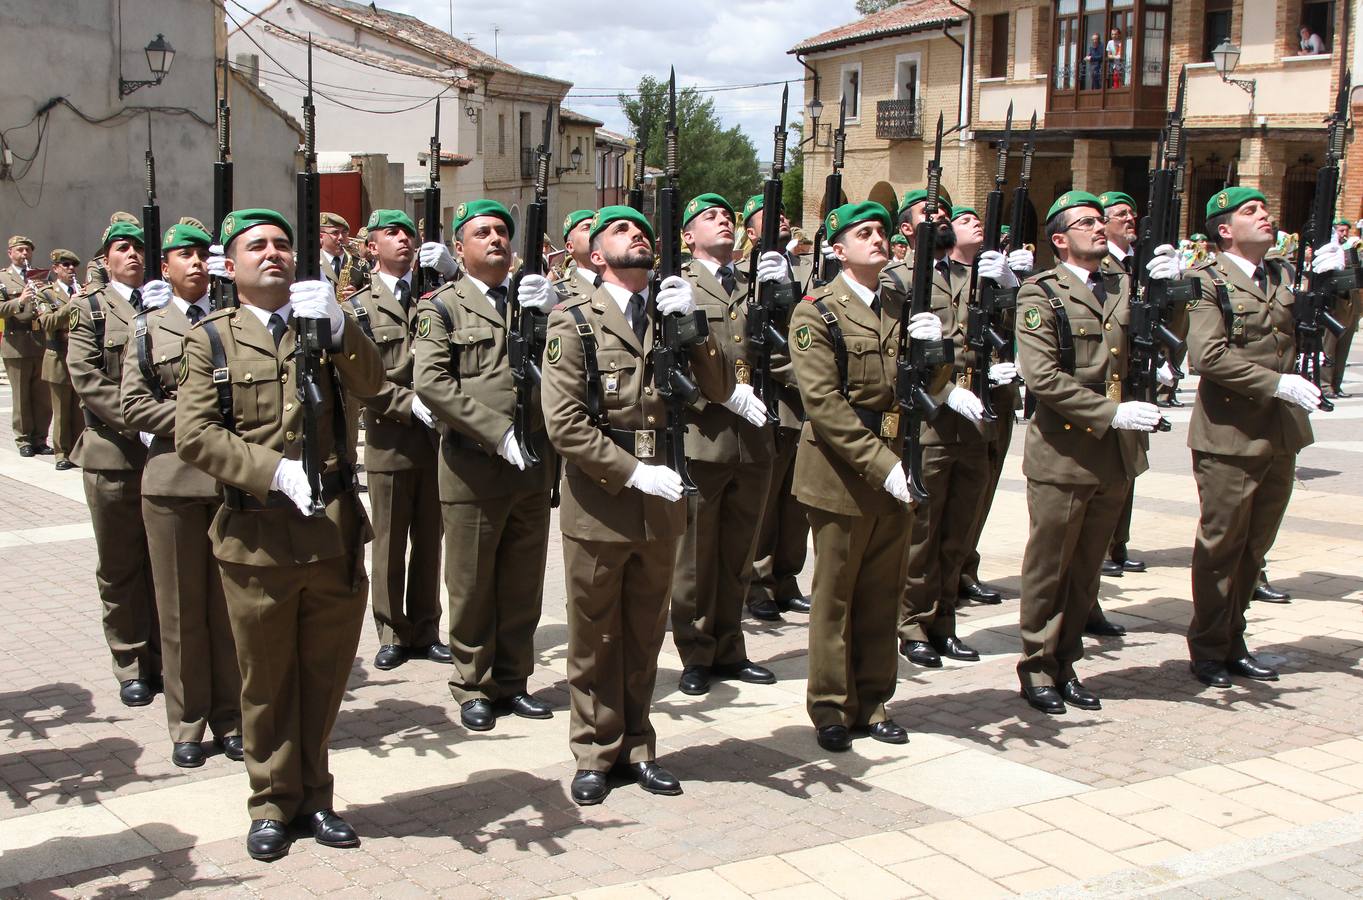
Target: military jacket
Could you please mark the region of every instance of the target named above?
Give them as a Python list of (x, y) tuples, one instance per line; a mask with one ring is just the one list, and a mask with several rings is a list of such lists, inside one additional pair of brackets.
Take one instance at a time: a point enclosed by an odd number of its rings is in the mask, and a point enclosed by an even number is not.
[(588, 299), (595, 291), (598, 286), (596, 280), (597, 276), (590, 277), (584, 272), (574, 266), (554, 282), (553, 286), (561, 302), (572, 296), (577, 296)]
[[(792, 361), (789, 347), (772, 352), (772, 379), (780, 386), (777, 392), (780, 427), (784, 430), (799, 431), (805, 419), (804, 409), (798, 386), (798, 381)], [(792, 271), (793, 285), (798, 300), (803, 286), (808, 284), (808, 290), (812, 290), (812, 268), (809, 257), (786, 255)], [(793, 308), (773, 323), (781, 334), (789, 339), (789, 319)], [(739, 270), (751, 278), (756, 276), (751, 270), (751, 257), (739, 263)]]
[(363, 290), (369, 286), (371, 275), (369, 264), (345, 250), (342, 255), (341, 274), (339, 278), (333, 268), (323, 260), (321, 266), (322, 275), (333, 285), (339, 298), (345, 289), (352, 288)]
[[(468, 502), (552, 488), (556, 465), (552, 447), (544, 433), (538, 388), (532, 392), (530, 440), (542, 463), (522, 471), (498, 455), (501, 439), (513, 425), (516, 391), (509, 360), (508, 327), (494, 305), (469, 278), (461, 276), (419, 303), (416, 333), (414, 378), (416, 391), (442, 424), (439, 481), (442, 502)], [(450, 317), (449, 328), (434, 300), (438, 299)]]
[[(1122, 273), (1102, 276), (1107, 298), (1104, 304), (1064, 264), (1027, 279), (1018, 293), (1018, 362), (1029, 391), (1037, 396), (1038, 406), (1026, 439), (1023, 470), (1027, 478), (1049, 483), (1074, 484), (1104, 484), (1133, 478), (1148, 467), (1142, 433), (1111, 428), (1111, 422), (1123, 397), (1123, 381), (1126, 376), (1129, 279)], [(1042, 284), (1048, 285), (1062, 305), (1072, 333), (1075, 369), (1072, 375), (1061, 368), (1059, 317)]]
[(38, 297), (22, 301), (20, 297), (25, 287), (25, 282), (8, 267), (0, 271), (0, 319), (4, 319), (4, 337), (0, 344), (0, 357), (7, 359), (38, 359), (43, 356), (45, 344), (38, 320), (40, 309)]
[(79, 293), (73, 295), (58, 284), (48, 283), (40, 294), (37, 323), (43, 333), (45, 346), (41, 368), (41, 377), (43, 381), (54, 384), (70, 384), (70, 378), (66, 362), (70, 309), (69, 305)]
[[(686, 502), (671, 502), (625, 486), (639, 463), (662, 466), (667, 464), (667, 405), (654, 389), (652, 300), (647, 330), (640, 342), (611, 293), (603, 285), (588, 298), (568, 299), (550, 314), (541, 398), (549, 437), (565, 461), (560, 526), (564, 536), (580, 540), (632, 543), (680, 537), (686, 530)], [(720, 403), (733, 393), (734, 371), (720, 351), (714, 334), (690, 351), (691, 375), (707, 400)], [(579, 311), (597, 346), (596, 356), (601, 375), (603, 407), (611, 428), (633, 435), (634, 453), (624, 448), (591, 422), (587, 397), (584, 344), (571, 308)]]
[[(1188, 311), (1186, 307), (1181, 306), (1173, 311), (1168, 326), (1170, 330), (1183, 339), (1187, 338), (1189, 326)], [(1125, 274), (1125, 269), (1115, 256), (1110, 253), (1103, 258), (1100, 264), (1100, 271), (1105, 275)], [(1136, 291), (1139, 273), (1133, 273), (1131, 280), (1131, 290)], [(1127, 257), (1134, 260), (1134, 256)]]
[[(132, 306), (112, 287), (102, 286), (68, 302), (68, 333), (67, 366), (73, 386), (86, 412), (86, 428), (81, 432), (71, 455), (73, 462), (85, 469), (115, 471), (138, 470), (145, 464), (146, 451), (137, 434), (138, 430), (125, 421), (121, 401), (121, 383), (123, 355), (135, 313)], [(91, 316), (95, 303), (102, 318), (98, 322)]]
[[(1264, 293), (1237, 264), (1221, 257), (1203, 262), (1190, 272), (1200, 280), (1200, 297), (1189, 306), (1189, 361), (1201, 378), (1189, 428), (1188, 445), (1192, 450), (1234, 456), (1259, 457), (1296, 452), (1314, 441), (1307, 413), (1292, 402), (1274, 397), (1281, 374), (1294, 372), (1296, 357), (1291, 265), (1281, 260), (1265, 260), (1268, 291)], [(1230, 311), (1222, 309), (1216, 288), (1218, 282), (1225, 286)]]

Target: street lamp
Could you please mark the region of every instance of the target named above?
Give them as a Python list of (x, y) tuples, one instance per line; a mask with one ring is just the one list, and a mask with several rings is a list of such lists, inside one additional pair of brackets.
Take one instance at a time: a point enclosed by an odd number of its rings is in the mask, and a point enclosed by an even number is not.
[(567, 167), (556, 167), (556, 174), (559, 176), (567, 172), (575, 172), (579, 170), (584, 155), (581, 147), (575, 147), (569, 154), (571, 165)]
[(812, 122), (812, 127), (810, 136), (801, 142), (801, 146), (813, 140), (815, 148), (817, 145), (818, 125), (824, 106), (821, 100), (816, 96), (808, 106), (809, 116)]
[(1253, 113), (1257, 82), (1253, 79), (1237, 79), (1230, 77), (1236, 69), (1242, 51), (1226, 38), (1212, 51), (1213, 61), (1216, 70), (1223, 82), (1234, 85), (1249, 94), (1251, 99), (1250, 112)]
[(164, 38), (163, 34), (158, 33), (154, 39), (146, 46), (145, 51), (149, 69), (154, 77), (149, 80), (126, 80), (119, 76), (119, 96), (124, 97), (143, 87), (159, 85), (169, 72), (175, 55), (175, 50)]

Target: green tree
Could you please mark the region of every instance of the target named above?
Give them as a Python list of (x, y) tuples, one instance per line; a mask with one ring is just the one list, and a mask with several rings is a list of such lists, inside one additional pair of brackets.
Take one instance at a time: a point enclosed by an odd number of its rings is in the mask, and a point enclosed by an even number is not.
[[(725, 129), (715, 113), (712, 99), (701, 97), (692, 87), (678, 92), (676, 100), (678, 137), (678, 185), (682, 202), (703, 192), (716, 192), (738, 207), (759, 188), (760, 175), (756, 148), (737, 126)], [(642, 135), (646, 145), (645, 165), (665, 169), (666, 144), (667, 83), (649, 76), (643, 76), (636, 96), (619, 95), (619, 102), (629, 121), (636, 140)]]
[(787, 165), (782, 186), (783, 190), (782, 202), (784, 210), (793, 225), (802, 225), (804, 162), (802, 122), (791, 122), (791, 131), (787, 149)]
[(856, 0), (855, 5), (856, 10), (860, 15), (864, 16), (879, 12), (898, 4), (902, 0)]

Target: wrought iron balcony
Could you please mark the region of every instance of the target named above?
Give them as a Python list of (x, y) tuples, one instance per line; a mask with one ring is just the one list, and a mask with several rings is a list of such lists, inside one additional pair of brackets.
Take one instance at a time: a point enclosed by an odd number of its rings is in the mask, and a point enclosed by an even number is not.
[(921, 139), (923, 134), (923, 100), (887, 100), (877, 102), (876, 135), (878, 139), (889, 140), (908, 140)]

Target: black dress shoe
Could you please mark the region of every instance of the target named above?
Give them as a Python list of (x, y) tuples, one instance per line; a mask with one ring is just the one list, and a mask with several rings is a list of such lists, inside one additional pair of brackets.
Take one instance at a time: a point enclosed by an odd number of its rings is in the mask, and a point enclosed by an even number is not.
[(215, 742), (222, 750), (224, 755), (230, 760), (241, 762), (244, 758), (244, 753), (243, 740), (241, 735), (227, 735), (229, 736), (215, 738)]
[(1129, 558), (1122, 560), (1121, 565), (1125, 573), (1142, 573), (1146, 571), (1147, 567), (1146, 563), (1142, 560)]
[(933, 642), (932, 646), (941, 657), (945, 657), (960, 661), (978, 661), (980, 657), (978, 652), (967, 645), (957, 637), (953, 635)]
[(810, 613), (812, 606), (811, 600), (804, 596), (798, 596), (777, 601), (778, 608), (783, 612), (794, 612), (804, 614)]
[(1047, 714), (1056, 715), (1065, 713), (1067, 708), (1061, 694), (1054, 686), (1047, 685), (1036, 687), (1024, 686), (1021, 691), (1021, 696), (1034, 708)]
[(1339, 399), (1346, 399), (1352, 395), (1341, 387), (1334, 387), (1334, 396)]
[(401, 665), (407, 661), (407, 653), (404, 647), (396, 645), (382, 645), (376, 655), (374, 661), (375, 667), (382, 670), (391, 670)]
[(1122, 637), (1127, 633), (1127, 629), (1122, 625), (1115, 623), (1103, 616), (1089, 618), (1085, 625), (1084, 634), (1101, 637)]
[(1168, 408), (1172, 407), (1172, 401), (1164, 398), (1160, 398), (1155, 401), (1155, 405), (1159, 408)]
[(67, 459), (61, 459), (56, 461), (54, 468), (58, 471), (67, 471), (76, 468), (75, 464)]
[(917, 665), (928, 668), (942, 668), (942, 662), (939, 654), (930, 643), (923, 641), (902, 641), (900, 645), (900, 653), (908, 660)]
[(1267, 681), (1277, 681), (1279, 677), (1278, 672), (1273, 668), (1261, 665), (1251, 654), (1240, 659), (1227, 662), (1226, 667), (1229, 673), (1256, 680)]
[(705, 666), (693, 665), (685, 666), (679, 680), (679, 689), (685, 694), (692, 696), (705, 695), (710, 689), (711, 678), (709, 668)]
[(768, 669), (745, 659), (742, 663), (724, 666), (716, 666), (712, 670), (716, 676), (728, 679), (735, 678), (740, 681), (753, 684), (773, 684), (777, 681), (775, 675)]
[(892, 744), (905, 744), (909, 741), (907, 730), (892, 720), (886, 720), (868, 726), (867, 730), (870, 737), (877, 741)]
[(519, 692), (504, 700), (504, 703), (514, 715), (522, 718), (535, 719), (548, 719), (553, 717), (552, 708), (549, 704), (535, 698), (526, 692)]
[(349, 848), (358, 846), (360, 841), (352, 826), (332, 810), (327, 809), (312, 813), (307, 818), (307, 825), (317, 843), (324, 846), (336, 848)]
[(1190, 670), (1197, 680), (1208, 686), (1216, 688), (1228, 688), (1232, 685), (1225, 665), (1216, 661), (1203, 660), (1190, 662)]
[(138, 707), (148, 705), (152, 702), (155, 694), (155, 688), (151, 681), (146, 679), (131, 679), (121, 683), (120, 692), (120, 699), (125, 706), (132, 707)]
[(1291, 602), (1291, 596), (1289, 592), (1280, 590), (1275, 588), (1265, 580), (1261, 580), (1254, 590), (1253, 595), (1253, 601), (1284, 604)]
[(967, 585), (959, 590), (959, 599), (970, 601), (986, 605), (997, 605), (1002, 603), (1002, 595), (997, 591), (977, 582)]
[(1171, 407), (1178, 408), (1182, 408), (1187, 405), (1175, 395), (1170, 397), (1168, 402)]
[(681, 783), (675, 776), (653, 761), (627, 764), (626, 768), (633, 773), (639, 786), (646, 791), (651, 793), (669, 796), (680, 795), (682, 791)]
[(188, 768), (196, 768), (202, 766), (206, 757), (200, 742), (177, 742), (173, 744), (172, 761), (177, 767)]
[(467, 728), (474, 731), (490, 731), (495, 725), (495, 715), (492, 704), (487, 699), (476, 699), (462, 703), (460, 714), (461, 723)]
[(19, 448), (19, 456), (26, 458), (32, 458), (35, 454), (34, 449), (30, 446), (24, 446)]
[(252, 858), (259, 861), (271, 861), (282, 857), (287, 854), (291, 842), (285, 822), (269, 819), (261, 819), (252, 821), (246, 841), (246, 849)]
[(844, 752), (851, 749), (851, 738), (849, 730), (841, 725), (831, 725), (817, 728), (816, 738), (820, 747), (831, 752)]
[(605, 772), (581, 770), (576, 773), (571, 783), (570, 792), (573, 801), (577, 804), (583, 806), (599, 804), (608, 794), (607, 776)]
[(1122, 577), (1124, 570), (1122, 563), (1110, 559), (1106, 559), (1102, 561), (1101, 571), (1101, 575), (1109, 577)]
[(1097, 710), (1102, 708), (1098, 696), (1086, 689), (1077, 678), (1071, 678), (1060, 687), (1060, 693), (1063, 700), (1068, 704), (1087, 710)]
[(413, 649), (408, 652), (408, 658), (423, 658), (429, 661), (444, 664), (452, 664), (452, 654), (449, 646), (441, 642), (437, 641), (423, 648)]
[(774, 600), (765, 597), (749, 599), (746, 604), (749, 612), (754, 618), (762, 621), (775, 622), (783, 621), (781, 617), (781, 612)]
[(36, 455), (53, 455), (54, 451), (50, 445), (44, 444), (37, 444), (33, 448)]

